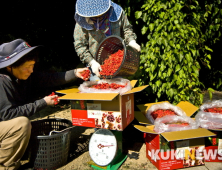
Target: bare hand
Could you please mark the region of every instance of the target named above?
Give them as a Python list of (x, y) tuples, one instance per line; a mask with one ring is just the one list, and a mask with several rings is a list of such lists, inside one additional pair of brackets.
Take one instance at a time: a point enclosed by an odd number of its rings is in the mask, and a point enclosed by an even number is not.
[(48, 106), (49, 105), (54, 105), (58, 103), (59, 101), (59, 99), (55, 99), (59, 96), (57, 95), (51, 95), (53, 96), (48, 96), (44, 97), (44, 99)]
[(89, 70), (87, 67), (85, 68), (79, 68), (74, 70), (75, 74), (78, 78), (80, 78), (84, 80), (88, 80), (90, 77), (90, 73), (88, 77), (83, 77), (82, 74), (84, 71)]

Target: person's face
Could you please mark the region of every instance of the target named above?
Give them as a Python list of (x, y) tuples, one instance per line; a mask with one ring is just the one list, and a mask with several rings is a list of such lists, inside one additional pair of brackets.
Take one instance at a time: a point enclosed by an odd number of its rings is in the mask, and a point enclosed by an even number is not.
[(20, 80), (24, 80), (28, 79), (28, 78), (31, 74), (33, 71), (34, 66), (35, 62), (36, 61), (26, 61), (25, 63), (17, 67), (7, 67), (8, 71), (12, 73), (16, 78)]

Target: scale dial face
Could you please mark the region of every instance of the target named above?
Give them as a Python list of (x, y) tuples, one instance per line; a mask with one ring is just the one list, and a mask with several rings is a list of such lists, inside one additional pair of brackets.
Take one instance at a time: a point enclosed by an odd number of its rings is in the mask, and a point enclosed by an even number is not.
[(91, 158), (94, 162), (95, 163), (100, 166), (106, 166), (110, 164), (115, 157), (116, 156), (117, 148), (117, 141), (115, 136), (110, 130), (106, 129), (98, 129), (91, 137), (89, 143), (89, 153)]

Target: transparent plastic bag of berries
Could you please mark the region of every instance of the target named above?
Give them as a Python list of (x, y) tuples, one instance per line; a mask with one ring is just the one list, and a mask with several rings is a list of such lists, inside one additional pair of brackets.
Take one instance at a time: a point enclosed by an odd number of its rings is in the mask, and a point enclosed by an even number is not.
[(195, 117), (196, 122), (198, 127), (199, 127), (207, 129), (221, 129), (222, 127), (222, 114), (220, 113), (213, 113), (209, 112), (199, 111)]
[(200, 106), (200, 110), (203, 111), (206, 109), (218, 107), (222, 107), (222, 100), (216, 100), (210, 101), (210, 100), (206, 102)]
[[(121, 95), (128, 91), (132, 89), (132, 87), (130, 81), (126, 79), (120, 78), (114, 78), (112, 79), (104, 79), (97, 81), (86, 81), (81, 84), (78, 89), (82, 92), (80, 93), (120, 93), (120, 95)], [(122, 87), (117, 89), (98, 89), (92, 88), (93, 85), (97, 85), (102, 83), (106, 83), (110, 84), (114, 83), (119, 85), (123, 85), (126, 87)]]
[(172, 115), (168, 115), (170, 116), (166, 116), (159, 118), (157, 118), (154, 122), (154, 131), (158, 133), (168, 132), (175, 131), (179, 131), (193, 129), (197, 129), (198, 127), (195, 121), (191, 118), (187, 116), (182, 116)]
[(171, 110), (175, 112), (177, 114), (175, 115), (182, 116), (186, 116), (186, 114), (182, 109), (177, 106), (174, 105), (167, 102), (162, 102), (164, 103), (156, 104), (152, 105), (147, 111), (146, 115), (147, 119), (149, 119), (153, 125), (155, 120), (154, 117), (153, 119), (152, 113), (157, 110), (161, 109), (162, 110)]

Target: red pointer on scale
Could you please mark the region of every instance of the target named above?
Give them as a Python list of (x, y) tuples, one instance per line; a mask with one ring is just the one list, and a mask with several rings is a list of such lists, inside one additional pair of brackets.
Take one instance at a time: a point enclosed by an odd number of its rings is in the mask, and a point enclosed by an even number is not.
[(97, 146), (100, 150), (101, 149), (104, 147), (115, 146), (113, 145), (104, 145), (100, 144)]

